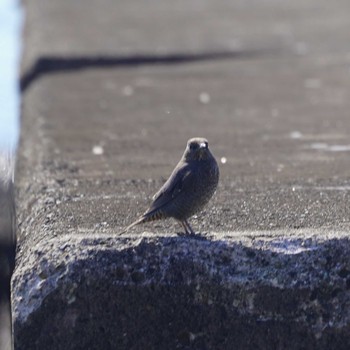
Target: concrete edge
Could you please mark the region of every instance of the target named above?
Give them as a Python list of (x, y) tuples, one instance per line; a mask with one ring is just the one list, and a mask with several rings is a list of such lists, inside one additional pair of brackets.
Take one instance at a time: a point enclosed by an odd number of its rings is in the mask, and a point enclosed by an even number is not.
[[(65, 283), (75, 286), (74, 277), (82, 272), (74, 270), (80, 261), (95, 259), (101, 259), (104, 253), (111, 253), (116, 257), (124, 251), (132, 251), (135, 257), (142, 255), (142, 246), (155, 245), (162, 251), (163, 258), (160, 263), (166, 270), (170, 257), (181, 255), (185, 258), (207, 267), (205, 272), (214, 275), (220, 275), (220, 280), (226, 283), (243, 284), (247, 282), (270, 285), (277, 288), (290, 288), (298, 284), (304, 284), (302, 271), (308, 268), (308, 264), (312, 261), (319, 265), (320, 271), (324, 268), (324, 261), (317, 258), (327, 251), (333, 256), (332, 249), (338, 249), (334, 259), (340, 258), (339, 249), (344, 248), (344, 255), (349, 248), (341, 242), (350, 240), (347, 232), (343, 231), (311, 230), (290, 230), (287, 236), (285, 230), (276, 231), (232, 232), (213, 233), (210, 238), (204, 237), (196, 239), (174, 235), (157, 235), (147, 232), (137, 236), (130, 233), (120, 236), (113, 234), (85, 234), (57, 236), (46, 241), (42, 241), (32, 248), (30, 255), (23, 259), (17, 268), (12, 282), (13, 310), (14, 319), (17, 324), (25, 323), (32, 313), (41, 307), (42, 302), (53, 292)], [(98, 273), (104, 274), (118, 265), (118, 259), (114, 262), (110, 257), (95, 264)], [(319, 276), (311, 273), (308, 277), (308, 288), (312, 289), (317, 285)], [(131, 275), (123, 283), (138, 283), (149, 283), (149, 278), (143, 277), (140, 281)], [(298, 280), (288, 277), (290, 269), (298, 269)], [(74, 301), (74, 287), (66, 297), (67, 305)], [(274, 264), (261, 265), (261, 259), (272, 259)], [(347, 271), (347, 267), (338, 264), (338, 271), (334, 270), (335, 275), (342, 270)], [(162, 277), (154, 276), (158, 283), (162, 283)], [(142, 259), (142, 264), (147, 264), (146, 260)], [(318, 267), (314, 266), (315, 272)]]

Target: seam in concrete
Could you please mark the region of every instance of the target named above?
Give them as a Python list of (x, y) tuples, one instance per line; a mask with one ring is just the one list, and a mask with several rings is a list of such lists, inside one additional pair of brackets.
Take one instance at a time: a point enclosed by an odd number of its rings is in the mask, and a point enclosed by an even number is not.
[(157, 55), (143, 54), (121, 57), (106, 56), (74, 57), (46, 56), (38, 58), (31, 68), (23, 74), (20, 80), (20, 90), (23, 94), (33, 82), (42, 76), (48, 74), (54, 74), (79, 70), (97, 68), (130, 68), (142, 66), (165, 65), (176, 65), (194, 63), (204, 61), (211, 61), (237, 59), (246, 59), (256, 57), (266, 53), (266, 50), (247, 50), (245, 51), (231, 51), (203, 52), (194, 54), (188, 53), (177, 53), (165, 55)]

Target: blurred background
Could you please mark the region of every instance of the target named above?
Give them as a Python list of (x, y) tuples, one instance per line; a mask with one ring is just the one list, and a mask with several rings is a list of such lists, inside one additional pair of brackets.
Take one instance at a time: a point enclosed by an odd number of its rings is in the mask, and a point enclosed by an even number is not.
[(16, 146), (19, 130), (19, 94), (18, 79), (20, 51), (20, 35), (22, 16), (19, 4), (17, 0), (0, 0), (0, 78), (0, 103), (1, 107), (0, 120), (0, 149), (3, 153), (8, 151), (13, 152)]

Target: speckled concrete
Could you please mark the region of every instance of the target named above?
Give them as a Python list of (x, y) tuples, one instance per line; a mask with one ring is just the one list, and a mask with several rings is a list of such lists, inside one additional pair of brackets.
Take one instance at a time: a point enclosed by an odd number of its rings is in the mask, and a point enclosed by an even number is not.
[[(13, 285), (14, 335), (17, 349), (233, 349), (332, 349), (349, 349), (350, 260), (348, 234), (350, 226), (348, 204), (349, 196), (350, 109), (348, 35), (350, 31), (349, 2), (297, 1), (287, 4), (271, 0), (259, 3), (213, 1), (155, 2), (146, 6), (143, 2), (117, 3), (105, 0), (99, 3), (28, 1), (27, 6), (26, 45), (23, 62), (23, 89), (22, 132), (16, 176), (19, 228), (19, 245)], [(199, 234), (198, 239), (177, 236), (179, 227), (171, 220), (140, 226), (122, 236), (116, 235), (146, 209), (151, 197), (163, 183), (181, 156), (187, 139), (194, 136), (205, 136), (220, 164), (221, 179), (217, 193), (206, 209), (189, 221)]]
[(276, 232), (272, 238), (269, 232), (214, 233), (205, 239), (180, 238), (175, 235), (155, 235), (151, 233), (121, 238), (108, 234), (94, 234), (64, 235), (38, 243), (14, 280), (17, 287), (14, 303), (14, 316), (19, 327), (17, 337), (31, 348), (37, 348), (44, 344), (52, 349), (114, 348), (139, 349), (143, 347), (200, 349), (207, 348), (230, 348), (234, 342), (239, 349), (249, 348), (308, 349), (314, 348), (345, 349), (349, 346), (348, 310), (350, 306), (350, 247), (347, 233), (326, 231), (321, 239), (311, 231), (297, 231), (290, 232)]

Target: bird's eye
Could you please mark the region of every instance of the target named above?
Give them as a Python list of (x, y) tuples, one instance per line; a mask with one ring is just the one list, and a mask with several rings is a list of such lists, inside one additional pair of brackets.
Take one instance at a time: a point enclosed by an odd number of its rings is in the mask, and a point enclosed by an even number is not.
[(198, 148), (198, 144), (196, 143), (191, 143), (189, 147), (190, 149), (190, 150), (194, 151), (195, 150)]

